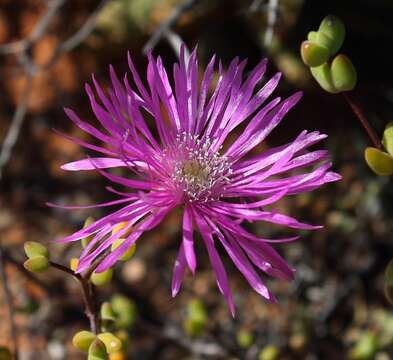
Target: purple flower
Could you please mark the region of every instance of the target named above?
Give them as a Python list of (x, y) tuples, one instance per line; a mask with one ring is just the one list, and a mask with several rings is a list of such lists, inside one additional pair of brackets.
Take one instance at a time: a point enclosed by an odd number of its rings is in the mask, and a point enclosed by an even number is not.
[[(321, 227), (306, 224), (286, 215), (264, 209), (285, 196), (311, 191), (325, 183), (340, 180), (339, 174), (329, 171), (331, 164), (327, 150), (305, 151), (309, 147), (327, 136), (316, 132), (303, 131), (290, 143), (259, 153), (250, 153), (263, 141), (301, 97), (300, 91), (284, 100), (277, 98), (267, 101), (279, 82), (280, 74), (275, 74), (261, 89), (254, 89), (265, 74), (267, 59), (262, 60), (247, 76), (243, 76), (246, 61), (233, 60), (225, 72), (219, 62), (217, 83), (214, 79), (215, 56), (210, 60), (199, 85), (198, 63), (195, 49), (187, 61), (182, 47), (180, 61), (173, 66), (173, 79), (169, 78), (160, 58), (148, 56), (147, 87), (142, 82), (129, 56), (128, 60), (133, 80), (131, 85), (126, 74), (121, 83), (111, 66), (110, 71), (112, 86), (106, 94), (93, 77), (95, 91), (87, 84), (86, 89), (93, 111), (100, 125), (96, 127), (82, 120), (70, 109), (65, 110), (70, 119), (81, 129), (104, 144), (96, 145), (74, 138), (70, 138), (85, 148), (101, 153), (101, 157), (89, 158), (66, 164), (62, 168), (69, 171), (96, 170), (113, 183), (130, 189), (128, 193), (110, 187), (106, 188), (118, 196), (118, 200), (90, 206), (97, 207), (122, 204), (122, 207), (61, 241), (76, 241), (91, 235), (93, 239), (81, 254), (78, 272), (85, 271), (98, 257), (103, 258), (95, 271), (101, 272), (112, 266), (121, 256), (144, 232), (157, 226), (171, 210), (178, 206), (183, 210), (183, 236), (173, 270), (172, 295), (177, 295), (187, 266), (193, 274), (197, 265), (194, 243), (194, 232), (200, 233), (215, 273), (219, 290), (226, 297), (232, 315), (235, 309), (224, 266), (216, 249), (221, 245), (249, 283), (257, 292), (270, 301), (275, 300), (258, 273), (258, 269), (278, 279), (293, 280), (294, 271), (270, 244), (294, 241), (297, 237), (274, 240), (257, 237), (242, 227), (242, 222), (262, 221), (296, 229), (316, 229)], [(124, 176), (115, 175), (104, 169), (126, 167)], [(126, 239), (115, 251), (108, 251), (112, 243), (119, 238)], [(227, 138), (240, 126), (244, 127), (240, 135)], [(112, 232), (120, 223), (126, 224), (120, 231)]]

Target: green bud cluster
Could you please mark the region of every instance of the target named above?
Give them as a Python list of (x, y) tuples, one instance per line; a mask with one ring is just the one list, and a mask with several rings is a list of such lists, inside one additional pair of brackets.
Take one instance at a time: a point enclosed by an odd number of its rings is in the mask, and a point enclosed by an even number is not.
[(183, 325), (186, 332), (189, 336), (196, 337), (202, 335), (205, 329), (208, 319), (207, 312), (203, 303), (198, 299), (193, 299), (188, 303), (187, 308), (187, 316), (185, 320)]
[(345, 27), (342, 21), (335, 16), (329, 15), (323, 19), (319, 27), (318, 31), (312, 31), (308, 33), (307, 40), (303, 41), (300, 51), (303, 62), (310, 67), (311, 74), (324, 90), (330, 93), (337, 93), (351, 90), (355, 87), (357, 80), (357, 73), (350, 59), (346, 56), (342, 54), (336, 55), (343, 43), (345, 38)]
[(88, 360), (103, 360), (107, 359), (107, 355), (117, 352), (122, 348), (122, 343), (120, 339), (112, 333), (108, 332), (103, 332), (97, 335), (93, 334), (91, 331), (83, 330), (75, 334), (72, 340), (73, 345), (78, 349), (84, 352), (88, 353)]
[(29, 259), (24, 262), (24, 266), (28, 271), (37, 273), (44, 272), (50, 267), (48, 256), (49, 258), (49, 252), (45, 246), (37, 242), (29, 241), (24, 244), (24, 249), (25, 253), (28, 258)]
[(365, 153), (365, 159), (369, 167), (378, 175), (382, 176), (386, 176), (393, 175), (393, 122), (389, 122), (386, 127), (383, 134), (382, 143), (386, 151), (371, 147), (366, 148)]

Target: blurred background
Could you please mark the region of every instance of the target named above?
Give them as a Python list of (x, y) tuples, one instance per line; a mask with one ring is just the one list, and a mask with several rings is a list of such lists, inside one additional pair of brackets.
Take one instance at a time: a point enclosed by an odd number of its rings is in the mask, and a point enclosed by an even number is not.
[[(83, 117), (93, 119), (84, 87), (93, 72), (103, 85), (108, 84), (108, 65), (113, 64), (120, 75), (127, 71), (126, 51), (130, 51), (141, 73), (145, 72), (144, 48), (152, 47), (155, 55), (161, 54), (169, 69), (177, 57), (171, 44), (181, 38), (191, 49), (197, 44), (202, 69), (214, 53), (227, 65), (233, 57), (248, 58), (248, 71), (263, 57), (270, 57), (269, 76), (280, 70), (284, 75), (278, 91), (283, 97), (299, 89), (304, 91), (303, 99), (262, 146), (275, 146), (294, 138), (302, 129), (319, 130), (330, 137), (318, 146), (332, 151), (335, 170), (343, 175), (343, 180), (309, 194), (288, 198), (277, 205), (281, 210), (307, 222), (325, 225), (323, 230), (303, 233), (300, 242), (276, 247), (297, 270), (294, 283), (266, 280), (279, 301), (278, 305), (268, 304), (251, 289), (227, 257), (223, 255), (237, 306), (237, 319), (232, 319), (218, 290), (204, 248), (198, 244), (199, 268), (195, 277), (187, 275), (181, 293), (173, 300), (170, 295), (171, 273), (180, 238), (180, 216), (174, 212), (157, 231), (146, 234), (138, 243), (137, 252), (131, 260), (116, 268), (113, 282), (98, 291), (99, 302), (121, 293), (132, 302), (130, 320), (122, 334), (128, 338), (126, 359), (370, 359), (387, 360), (393, 358), (393, 312), (384, 295), (384, 269), (393, 255), (393, 184), (388, 178), (378, 177), (368, 169), (363, 159), (363, 152), (369, 140), (342, 96), (325, 94), (312, 78), (299, 57), (299, 47), (309, 31), (316, 30), (324, 15), (335, 14), (346, 23), (347, 33), (342, 52), (350, 56), (357, 69), (359, 78), (356, 95), (374, 128), (381, 135), (386, 122), (393, 120), (393, 78), (391, 50), (393, 46), (393, 2), (389, 0), (359, 0), (318, 2), (310, 0), (114, 0), (110, 1), (24, 0), (0, 0), (0, 137), (2, 145), (0, 160), (0, 253), (2, 274), (0, 298), (0, 345), (13, 349), (6, 292), (12, 295), (20, 359), (83, 359), (83, 355), (71, 346), (72, 334), (88, 326), (77, 284), (56, 271), (34, 277), (23, 270), (23, 243), (28, 240), (46, 243), (77, 230), (89, 215), (102, 216), (105, 210), (67, 211), (48, 208), (44, 203), (81, 204), (100, 202), (110, 198), (104, 187), (107, 181), (94, 172), (68, 173), (60, 169), (60, 165), (83, 157), (83, 149), (54, 133), (54, 128), (69, 134), (86, 138), (63, 113), (63, 107), (70, 107)], [(81, 251), (80, 244), (68, 245), (50, 244), (51, 257), (64, 264)], [(255, 232), (267, 236), (283, 235), (291, 232), (262, 223), (253, 224)], [(207, 314), (196, 326), (189, 320), (195, 310)], [(8, 288), (4, 289), (6, 275)]]

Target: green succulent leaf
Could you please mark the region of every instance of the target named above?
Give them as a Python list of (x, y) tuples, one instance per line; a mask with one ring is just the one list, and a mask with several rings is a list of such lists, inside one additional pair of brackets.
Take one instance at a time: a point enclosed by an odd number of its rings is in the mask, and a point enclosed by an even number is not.
[(266, 345), (260, 352), (258, 356), (258, 360), (276, 360), (279, 358), (280, 352), (279, 348), (277, 346), (273, 345), (269, 344), (271, 345)]
[(28, 258), (32, 258), (36, 256), (41, 256), (48, 257), (49, 253), (46, 247), (40, 243), (32, 241), (28, 241), (24, 243), (24, 250)]
[[(88, 236), (90, 237), (83, 238), (81, 241), (82, 247), (85, 248), (89, 243), (92, 240), (93, 236)], [(85, 220), (83, 228), (85, 228), (89, 226), (95, 221), (93, 217), (89, 217)]]
[(109, 332), (105, 332), (97, 335), (98, 339), (102, 341), (105, 345), (106, 348), (106, 352), (110, 354), (111, 353), (116, 352), (120, 350), (122, 346), (122, 343), (120, 339), (113, 334)]
[[(119, 259), (119, 260), (124, 261), (126, 261), (130, 259), (134, 254), (136, 250), (136, 245), (134, 244), (127, 249)], [(124, 238), (120, 238), (113, 242), (111, 249), (113, 251), (117, 249), (125, 240)]]
[(330, 37), (325, 34), (325, 33), (318, 31), (316, 34), (316, 39), (315, 43), (326, 48), (328, 53), (328, 55), (329, 57), (335, 54), (333, 53), (332, 53), (333, 41)]
[(393, 258), (388, 264), (385, 270), (385, 282), (391, 286), (393, 286)]
[(90, 280), (94, 285), (99, 286), (103, 286), (110, 282), (112, 278), (113, 274), (113, 270), (114, 269), (110, 268), (100, 273), (96, 272), (93, 272), (90, 278)]
[(331, 41), (329, 47), (329, 51), (331, 56), (337, 53), (341, 47), (344, 41), (346, 32), (344, 23), (337, 17), (333, 15), (327, 15), (322, 21), (319, 28), (318, 32), (322, 33), (328, 37)]
[(130, 329), (134, 324), (136, 320), (137, 316), (137, 311), (135, 303), (131, 300), (124, 296), (119, 294), (115, 294), (111, 300), (112, 309), (116, 315), (116, 325), (120, 328), (125, 328)]
[(304, 41), (301, 46), (301, 56), (303, 61), (307, 66), (312, 67), (320, 66), (327, 61), (329, 56), (329, 52), (327, 48), (314, 43), (309, 41)]
[(47, 271), (50, 265), (49, 266), (49, 261), (47, 257), (39, 255), (28, 259), (28, 260), (23, 263), (24, 267), (29, 271), (35, 273), (41, 273)]
[(100, 312), (102, 320), (108, 320), (112, 321), (116, 320), (116, 316), (113, 310), (111, 303), (107, 302), (103, 302), (105, 303), (102, 303)]
[(183, 325), (186, 332), (191, 336), (200, 336), (203, 332), (206, 326), (208, 318), (206, 310), (204, 304), (198, 299), (194, 299), (189, 302), (187, 309), (187, 317)]
[(90, 346), (96, 338), (96, 337), (93, 333), (89, 331), (84, 330), (76, 333), (73, 337), (72, 342), (75, 347), (82, 351), (87, 352), (89, 351)]
[(365, 159), (370, 168), (378, 175), (383, 176), (388, 176), (393, 174), (393, 157), (387, 153), (380, 150), (372, 147), (368, 147), (365, 151)]
[(310, 31), (307, 36), (307, 38), (310, 42), (317, 43), (317, 38), (318, 32), (314, 31)]
[(237, 341), (238, 345), (242, 348), (248, 348), (253, 344), (254, 340), (253, 334), (249, 330), (241, 329), (237, 334)]
[(384, 131), (383, 136), (382, 142), (385, 148), (390, 155), (393, 156), (393, 122), (389, 122), (386, 127)]
[(88, 351), (88, 360), (106, 360), (107, 358), (107, 353), (105, 344), (99, 339), (96, 338), (91, 344)]
[(355, 345), (351, 353), (351, 360), (364, 360), (373, 359), (378, 349), (379, 344), (378, 336), (374, 333), (370, 331), (364, 332)]
[(334, 87), (332, 79), (331, 72), (329, 65), (325, 62), (323, 65), (316, 67), (311, 67), (310, 69), (312, 74), (315, 79), (324, 90), (330, 93), (338, 93), (338, 90)]
[(355, 69), (351, 61), (347, 56), (341, 54), (336, 56), (332, 62), (331, 67), (331, 74), (333, 85), (339, 92), (352, 90), (356, 86), (357, 80), (357, 74)]
[(384, 289), (385, 296), (388, 301), (392, 306), (393, 304), (393, 286), (392, 286), (385, 282)]

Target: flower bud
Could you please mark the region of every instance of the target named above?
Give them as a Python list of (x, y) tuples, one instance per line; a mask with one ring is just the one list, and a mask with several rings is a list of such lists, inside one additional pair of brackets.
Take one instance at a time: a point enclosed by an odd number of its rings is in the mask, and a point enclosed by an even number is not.
[(105, 303), (102, 303), (100, 311), (101, 317), (104, 320), (108, 320), (112, 321), (116, 320), (116, 316), (113, 310), (111, 303), (107, 302), (103, 302)]
[(105, 345), (107, 353), (111, 353), (116, 352), (120, 350), (122, 346), (121, 340), (111, 333), (109, 332), (105, 332), (98, 335), (97, 336)]
[[(134, 254), (136, 250), (136, 244), (133, 244), (125, 251), (119, 259), (119, 260), (124, 261), (126, 261), (130, 259)], [(111, 248), (112, 251), (116, 250), (126, 239), (120, 238), (113, 242)]]
[(101, 286), (105, 285), (112, 280), (113, 270), (114, 269), (110, 268), (100, 273), (94, 272), (93, 272), (90, 278), (90, 280), (93, 284), (97, 286)]
[(43, 256), (39, 255), (41, 256), (36, 256), (28, 259), (28, 260), (24, 262), (24, 266), (28, 271), (38, 273), (45, 272), (49, 267), (49, 261), (47, 257)]
[(99, 339), (95, 339), (91, 344), (88, 351), (88, 360), (106, 360), (107, 358), (107, 353), (105, 344), (100, 340)]
[[(92, 240), (93, 236), (89, 236), (87, 237), (82, 239), (81, 242), (83, 248), (85, 248), (89, 243)], [(85, 220), (83, 228), (86, 228), (91, 225), (95, 221), (93, 217), (89, 217)]]
[(96, 337), (93, 333), (89, 331), (84, 330), (76, 333), (73, 337), (72, 342), (75, 347), (82, 351), (86, 352), (88, 351), (90, 346), (96, 338)]
[(79, 263), (79, 259), (77, 258), (71, 258), (70, 263), (70, 269), (75, 272), (77, 269)]
[(368, 147), (365, 151), (365, 159), (369, 167), (378, 175), (383, 176), (387, 176), (393, 174), (393, 157), (386, 153), (376, 148)]
[(389, 122), (386, 127), (383, 134), (383, 138), (382, 142), (387, 152), (392, 156), (393, 156), (393, 122)]
[(309, 41), (304, 41), (301, 45), (301, 56), (303, 61), (307, 66), (311, 67), (320, 66), (328, 60), (329, 52), (327, 48), (311, 42)]
[(312, 74), (315, 79), (324, 90), (330, 93), (338, 93), (337, 89), (333, 85), (331, 73), (329, 65), (326, 62), (322, 65), (317, 67), (311, 67), (310, 69)]
[(331, 39), (331, 43), (329, 47), (329, 51), (331, 56), (338, 52), (342, 45), (344, 41), (345, 37), (345, 26), (343, 22), (337, 17), (332, 15), (328, 15), (323, 19), (321, 23), (318, 31), (324, 34)]
[(32, 258), (36, 256), (40, 256), (47, 257), (49, 256), (49, 253), (46, 247), (40, 243), (32, 241), (28, 241), (24, 243), (24, 250), (28, 258)]
[(356, 86), (357, 78), (357, 74), (355, 69), (351, 61), (347, 56), (340, 54), (335, 57), (331, 65), (331, 75), (333, 84), (336, 89), (341, 92), (344, 91), (348, 91), (352, 90)]

